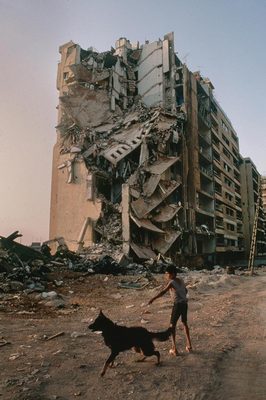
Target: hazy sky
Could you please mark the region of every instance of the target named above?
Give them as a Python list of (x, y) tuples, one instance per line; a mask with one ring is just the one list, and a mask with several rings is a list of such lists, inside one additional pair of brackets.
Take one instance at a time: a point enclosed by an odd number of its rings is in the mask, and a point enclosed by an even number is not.
[(0, 214), (0, 235), (7, 235), (17, 229), (21, 231), (24, 243), (48, 239), (52, 153), (52, 147), (55, 142), (56, 108), (58, 101), (56, 86), (57, 63), (60, 59), (58, 49), (60, 45), (71, 40), (86, 48), (92, 46), (100, 51), (109, 50), (121, 35), (135, 42), (154, 41), (171, 31), (175, 32), (175, 49), (181, 59), (192, 70), (201, 70), (202, 75), (210, 78), (215, 87), (215, 95), (230, 119), (239, 136), (242, 155), (251, 157), (260, 173), (266, 173), (266, 138), (265, 134), (266, 118), (266, 0), (123, 0), (0, 0), (0, 53), (1, 57), (0, 90), (0, 175), (1, 179)]

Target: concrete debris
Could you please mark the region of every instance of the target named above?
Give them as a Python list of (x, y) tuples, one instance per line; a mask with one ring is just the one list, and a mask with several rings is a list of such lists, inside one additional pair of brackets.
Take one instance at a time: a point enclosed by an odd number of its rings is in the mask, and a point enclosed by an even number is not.
[[(38, 252), (32, 253), (27, 246), (17, 247), (15, 242), (11, 245), (9, 240), (22, 235), (15, 234), (10, 235), (7, 243), (7, 238), (0, 238), (0, 296), (10, 292), (21, 292), (25, 295), (34, 295), (34, 299), (42, 306), (60, 309), (65, 308), (66, 304), (65, 296), (59, 295), (56, 289), (65, 285), (65, 281), (57, 278), (62, 273), (77, 273), (77, 278), (81, 280), (80, 273), (87, 275), (96, 274), (104, 274), (106, 282), (109, 275), (137, 275), (137, 279), (133, 281), (120, 281), (119, 288), (142, 289), (154, 280), (153, 274), (164, 273), (166, 266), (171, 263), (171, 258), (165, 257), (166, 250), (180, 233), (177, 231), (167, 232), (164, 240), (158, 238), (153, 247), (160, 249), (161, 253), (157, 255), (147, 246), (131, 242), (131, 247), (139, 261), (137, 264), (132, 258), (123, 254), (121, 244), (116, 244), (115, 234), (112, 241), (109, 236), (107, 240), (75, 253), (69, 250), (63, 238), (57, 238), (58, 247), (54, 254), (51, 254), (50, 247), (45, 243), (40, 246), (45, 254)], [(231, 265), (225, 268), (215, 265), (212, 269), (211, 274), (218, 275), (235, 274), (236, 268)], [(147, 230), (153, 231), (154, 225), (148, 220), (139, 220), (134, 217), (135, 223), (140, 225)], [(115, 218), (109, 229), (115, 233), (116, 223)], [(190, 268), (178, 268), (178, 273), (187, 273)], [(15, 252), (19, 249), (20, 259)], [(118, 207), (115, 212), (119, 215)], [(113, 205), (110, 205), (113, 213)], [(202, 273), (208, 272), (202, 269)]]
[(229, 274), (234, 275), (235, 273), (235, 268), (232, 266), (226, 266), (226, 273)]
[(5, 340), (6, 339), (1, 338), (3, 339), (0, 339), (0, 347), (1, 347), (11, 344), (10, 342)]
[(46, 341), (49, 341), (54, 339), (60, 336), (62, 336), (66, 333), (63, 331), (62, 331), (58, 333), (53, 335), (46, 338)]
[[(140, 290), (145, 288), (145, 287), (149, 285), (150, 281), (148, 279), (144, 279), (146, 280), (141, 282), (143, 283), (141, 283), (137, 281), (121, 281), (118, 285), (119, 288), (132, 289)], [(131, 306), (126, 306), (126, 308), (134, 307), (133, 305)]]
[[(150, 279), (151, 272), (163, 272), (166, 264), (162, 262), (158, 268), (158, 261), (151, 261), (147, 263), (138, 264), (133, 262), (133, 259), (123, 254), (121, 244), (121, 221), (116, 220), (112, 212), (110, 221), (104, 219), (99, 221), (98, 228), (102, 238), (106, 238), (106, 240), (87, 249), (83, 249), (78, 253), (70, 251), (62, 238), (57, 239), (57, 248), (54, 254), (51, 254), (50, 248), (47, 243), (42, 243), (41, 248), (42, 252), (33, 251), (29, 247), (13, 242), (15, 237), (22, 236), (17, 233), (6, 238), (1, 237), (0, 242), (0, 293), (17, 292), (22, 292), (28, 295), (36, 293), (35, 297), (43, 306), (61, 308), (65, 306), (65, 301), (54, 289), (64, 286), (64, 281), (53, 277), (61, 271), (68, 271), (87, 274), (122, 275), (141, 275)], [(106, 215), (108, 215), (108, 205), (113, 211), (114, 205), (106, 203)], [(115, 215), (120, 216), (119, 212), (117, 209)], [(21, 257), (21, 260), (17, 255), (18, 250)]]
[(1, 245), (1, 249), (8, 251), (9, 249), (20, 264), (23, 261), (27, 261), (35, 259), (39, 259), (41, 260), (44, 258), (41, 252), (38, 251), (31, 247), (22, 245), (22, 244), (15, 242), (15, 238), (16, 239), (22, 236), (18, 231), (16, 231), (7, 237), (0, 236)]

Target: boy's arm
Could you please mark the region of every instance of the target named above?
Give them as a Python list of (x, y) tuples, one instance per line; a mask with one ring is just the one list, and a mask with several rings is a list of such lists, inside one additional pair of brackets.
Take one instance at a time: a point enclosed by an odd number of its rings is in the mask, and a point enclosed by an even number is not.
[(155, 296), (153, 298), (149, 300), (148, 305), (153, 304), (151, 303), (157, 299), (157, 298), (161, 297), (170, 289), (172, 285), (171, 282), (169, 282), (166, 287)]
[(188, 292), (188, 290), (184, 281), (183, 282), (185, 289), (186, 295)]

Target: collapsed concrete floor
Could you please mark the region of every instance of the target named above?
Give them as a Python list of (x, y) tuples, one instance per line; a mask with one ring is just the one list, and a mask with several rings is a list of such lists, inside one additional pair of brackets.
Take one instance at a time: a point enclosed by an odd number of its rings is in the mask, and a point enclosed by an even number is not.
[[(111, 121), (97, 128), (91, 143), (85, 146), (86, 140), (82, 136), (82, 142), (62, 149), (63, 153), (69, 156), (67, 160), (59, 165), (59, 169), (68, 171), (68, 183), (75, 183), (75, 163), (85, 163), (87, 170), (87, 201), (98, 201), (100, 205), (100, 211), (99, 215), (88, 217), (82, 227), (77, 241), (79, 250), (86, 242), (85, 238), (88, 234), (94, 242), (102, 241), (114, 244), (123, 244), (123, 252), (139, 260), (155, 259), (158, 254), (166, 255), (169, 251), (179, 253), (186, 247), (186, 234), (183, 228), (183, 216), (178, 214), (182, 208), (182, 195), (180, 189), (181, 182), (180, 145), (185, 114), (181, 112), (178, 116), (159, 108), (149, 109), (141, 107), (135, 111), (131, 111), (115, 122)], [(204, 233), (209, 234), (208, 229)]]

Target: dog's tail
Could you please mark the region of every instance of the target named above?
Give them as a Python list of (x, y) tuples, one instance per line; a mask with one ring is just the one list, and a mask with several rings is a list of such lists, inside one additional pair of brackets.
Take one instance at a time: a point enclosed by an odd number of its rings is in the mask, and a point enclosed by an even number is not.
[(172, 328), (170, 326), (167, 330), (159, 332), (150, 332), (152, 339), (155, 339), (162, 342), (168, 340), (172, 332)]

